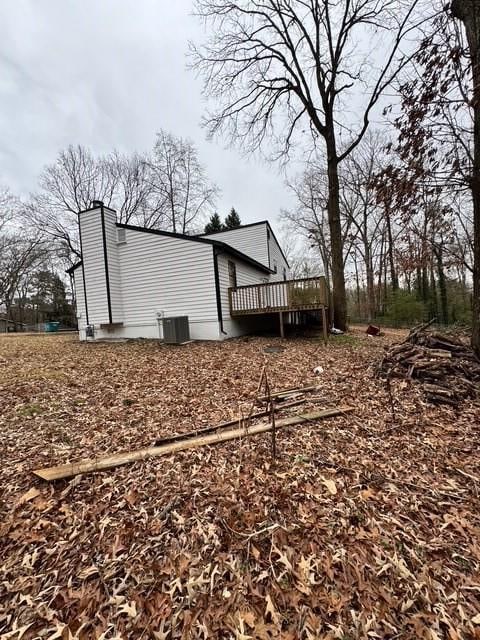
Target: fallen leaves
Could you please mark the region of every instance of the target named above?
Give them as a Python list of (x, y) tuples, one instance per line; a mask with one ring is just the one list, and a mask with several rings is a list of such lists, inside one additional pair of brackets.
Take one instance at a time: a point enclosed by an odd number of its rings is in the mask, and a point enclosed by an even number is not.
[(33, 487), (30, 489), (21, 496), (15, 504), (15, 507), (18, 507), (27, 502), (34, 499), (35, 498), (40, 495), (41, 495), (41, 492), (37, 489)]
[[(0, 392), (0, 426), (3, 454), (0, 472), (0, 635), (10, 640), (54, 637), (71, 640), (155, 639), (334, 640), (341, 638), (380, 638), (469, 640), (479, 636), (480, 555), (478, 407), (467, 399), (458, 414), (448, 407), (427, 406), (418, 390), (393, 379), (394, 417), (383, 382), (373, 379), (373, 367), (385, 345), (404, 337), (398, 333), (368, 341), (359, 330), (349, 341), (324, 345), (304, 338), (280, 343), (283, 349), (266, 354), (263, 348), (273, 340), (243, 338), (221, 344), (194, 343), (180, 349), (151, 342), (83, 345), (64, 337), (0, 337), (0, 352), (5, 360)], [(278, 459), (272, 462), (268, 435), (185, 452), (55, 484), (48, 488), (32, 479), (30, 468), (142, 447), (160, 438), (216, 423), (249, 410), (265, 360), (274, 389), (316, 384), (322, 388), (310, 402), (316, 409), (354, 403), (356, 414), (278, 432)], [(23, 409), (28, 405), (42, 407), (33, 417)], [(321, 377), (312, 371), (321, 363)]]
[(336, 495), (337, 493), (337, 489), (336, 485), (334, 481), (330, 479), (321, 478), (321, 480), (324, 485), (332, 495)]

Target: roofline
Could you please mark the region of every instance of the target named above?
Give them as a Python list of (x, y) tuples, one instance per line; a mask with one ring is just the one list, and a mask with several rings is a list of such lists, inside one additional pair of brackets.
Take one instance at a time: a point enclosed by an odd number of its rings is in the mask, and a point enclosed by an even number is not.
[(193, 236), (149, 228), (135, 226), (117, 222), (115, 226), (134, 231), (148, 233), (165, 237), (169, 237), (206, 244), (218, 247), (224, 250), (225, 252), (237, 257), (245, 262), (266, 273), (273, 274), (273, 270), (227, 244), (220, 241), (197, 236)]
[(277, 239), (275, 234), (269, 222), (267, 220), (266, 222), (274, 239), (287, 266), (290, 270), (290, 265), (280, 244)]
[(82, 260), (79, 261), (67, 269), (64, 272), (70, 275), (79, 267), (83, 264)]
[(238, 226), (231, 229), (223, 229), (223, 230), (206, 233), (197, 234), (198, 236), (213, 235), (220, 233), (224, 233), (226, 231), (234, 231), (238, 229), (241, 229), (259, 225), (264, 224), (269, 224), (268, 220), (263, 220), (258, 222), (243, 224)]
[[(204, 236), (214, 235), (228, 230), (219, 231), (208, 234), (198, 234), (191, 236), (189, 235), (150, 229), (116, 222), (117, 227), (129, 228), (136, 231), (151, 232), (166, 236), (175, 237), (182, 239), (201, 241), (213, 243), (214, 242), (226, 249), (228, 248), (232, 254), (237, 256), (266, 272), (273, 274), (275, 271), (258, 262), (249, 256), (235, 249), (226, 243), (214, 240), (210, 240)], [(257, 222), (244, 224), (231, 230), (246, 228), (266, 224), (270, 231), (279, 249), (281, 254), (289, 269), (290, 265), (280, 244), (277, 239), (275, 234), (268, 220), (264, 220)], [(66, 273), (71, 274), (78, 267), (82, 265), (82, 260), (68, 269)], [(100, 209), (100, 205), (86, 209), (79, 212), (78, 215)], [(116, 215), (116, 211), (102, 203), (103, 208), (108, 210)]]
[[(90, 207), (82, 210), (77, 213), (77, 215), (80, 215), (84, 213), (89, 212), (96, 210), (100, 210), (102, 206), (92, 206)], [(108, 206), (103, 204), (103, 208), (111, 212), (117, 214), (116, 210)]]
[(212, 232), (207, 234), (198, 234), (198, 236), (202, 237), (214, 235), (226, 232), (227, 231), (234, 231), (238, 229), (242, 229), (246, 228), (260, 225), (265, 224), (267, 225), (287, 265), (290, 269), (290, 265), (279, 242), (278, 241), (269, 221), (267, 220), (257, 222), (244, 224), (239, 226), (232, 229), (226, 229), (219, 231)]
[[(266, 273), (274, 274), (274, 271), (245, 254), (227, 244), (220, 241), (194, 236), (141, 227), (120, 223), (116, 223), (117, 227), (128, 229), (135, 231), (154, 234), (166, 237), (170, 237), (198, 242), (221, 248), (227, 253), (237, 257), (258, 269)], [(82, 266), (84, 261), (80, 260), (65, 271), (69, 276), (78, 268)]]

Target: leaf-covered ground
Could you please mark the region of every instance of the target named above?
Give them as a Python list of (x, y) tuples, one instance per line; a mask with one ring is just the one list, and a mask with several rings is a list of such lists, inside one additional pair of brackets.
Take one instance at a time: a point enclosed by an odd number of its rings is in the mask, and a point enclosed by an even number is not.
[[(352, 336), (333, 338), (326, 349), (319, 340), (251, 338), (213, 344), (196, 343), (174, 348), (151, 342), (79, 344), (73, 336), (5, 336), (0, 339), (0, 638), (114, 639), (226, 638), (239, 639), (456, 639), (480, 638), (480, 407), (467, 400), (459, 411), (426, 404), (417, 388), (404, 382), (392, 382), (393, 408), (383, 382), (372, 377), (384, 345), (402, 336), (388, 331), (385, 338), (368, 338), (357, 329)], [(319, 383), (310, 403), (290, 410), (296, 412), (344, 404), (356, 407), (352, 414), (282, 430), (277, 435), (278, 459), (271, 460), (270, 436), (264, 435), (150, 460), (49, 485), (30, 475), (34, 468), (144, 447), (160, 436), (219, 422), (249, 410), (264, 362), (274, 389)], [(265, 354), (264, 346), (282, 343), (285, 351)], [(325, 370), (317, 377), (312, 371), (318, 364)]]

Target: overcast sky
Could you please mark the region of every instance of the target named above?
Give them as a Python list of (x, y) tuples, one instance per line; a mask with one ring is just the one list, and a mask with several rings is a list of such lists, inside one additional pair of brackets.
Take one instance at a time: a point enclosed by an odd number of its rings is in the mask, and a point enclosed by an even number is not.
[(59, 150), (71, 144), (83, 144), (99, 155), (116, 148), (123, 152), (142, 151), (152, 147), (156, 132), (161, 128), (194, 141), (211, 178), (223, 190), (218, 209), (222, 216), (235, 205), (244, 223), (267, 218), (274, 222), (280, 209), (293, 202), (277, 169), (252, 159), (246, 160), (233, 150), (226, 150), (223, 141), (207, 142), (199, 122), (205, 107), (202, 99), (200, 83), (186, 67), (187, 41), (202, 39), (202, 28), (193, 16), (191, 0), (17, 0), (0, 0), (0, 183), (6, 183), (16, 194), (27, 194), (36, 189), (38, 175), (45, 164), (53, 162)]

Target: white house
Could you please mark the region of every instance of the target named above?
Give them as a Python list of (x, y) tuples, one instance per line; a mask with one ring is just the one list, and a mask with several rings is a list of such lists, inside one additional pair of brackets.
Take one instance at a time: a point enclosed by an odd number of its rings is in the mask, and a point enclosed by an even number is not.
[[(289, 310), (289, 265), (268, 221), (245, 225), (236, 229), (206, 235), (190, 236), (117, 223), (115, 211), (94, 200), (91, 208), (79, 214), (80, 244), (83, 259), (68, 271), (74, 279), (80, 340), (93, 332), (95, 338), (130, 337), (161, 338), (163, 318), (175, 316), (188, 316), (191, 339), (219, 340), (244, 334), (261, 327), (265, 314), (280, 313), (280, 322), (283, 329), (283, 312)], [(302, 308), (319, 308), (318, 299), (306, 307), (302, 304)]]

